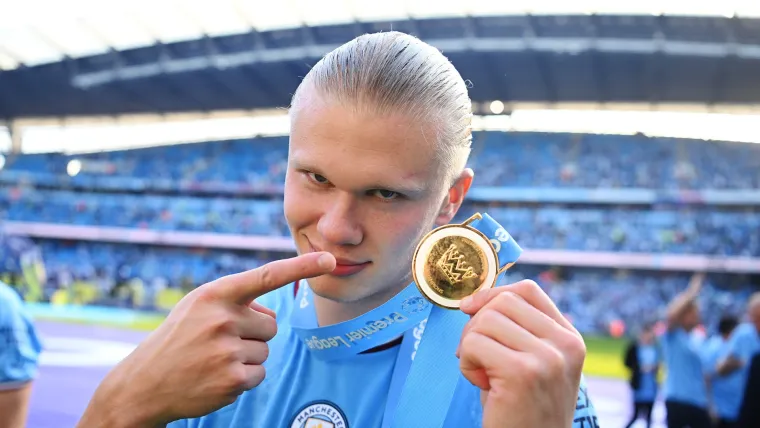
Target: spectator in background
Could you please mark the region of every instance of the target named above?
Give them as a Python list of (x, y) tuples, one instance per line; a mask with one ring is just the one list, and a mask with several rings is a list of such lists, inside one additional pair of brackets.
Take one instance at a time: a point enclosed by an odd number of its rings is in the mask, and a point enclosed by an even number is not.
[(697, 301), (704, 281), (704, 274), (700, 273), (693, 276), (687, 289), (672, 300), (667, 309), (667, 329), (661, 339), (667, 373), (664, 389), (668, 428), (710, 428), (707, 392), (700, 355), (704, 340), (694, 333), (694, 329), (700, 324), (700, 312)]
[(760, 426), (760, 406), (757, 405), (760, 403), (760, 353), (756, 353), (751, 361), (743, 396), (744, 398), (737, 423), (736, 428), (755, 428)]
[(625, 354), (624, 364), (629, 368), (631, 373), (629, 381), (633, 395), (633, 416), (625, 428), (629, 428), (640, 418), (644, 418), (648, 427), (651, 427), (651, 416), (658, 389), (657, 376), (661, 362), (660, 353), (655, 341), (654, 325), (648, 324), (643, 326), (636, 340), (630, 342)]
[(739, 372), (735, 372), (725, 376), (719, 375), (716, 370), (718, 361), (725, 357), (732, 335), (738, 324), (738, 319), (733, 316), (725, 316), (720, 319), (718, 330), (718, 334), (709, 339), (704, 348), (703, 362), (709, 391), (709, 400), (712, 405), (710, 411), (714, 424), (718, 428), (734, 428), (738, 415), (741, 403), (743, 382)]
[[(727, 346), (727, 351), (724, 358), (719, 363), (717, 369), (717, 373), (722, 376), (727, 376), (733, 373), (737, 373), (741, 378), (741, 382), (740, 391), (750, 392), (751, 396), (757, 397), (758, 391), (749, 391), (752, 388), (747, 388), (750, 366), (753, 357), (760, 353), (760, 292), (756, 292), (750, 298), (747, 307), (748, 322), (744, 323), (737, 327)], [(751, 403), (747, 403), (748, 397), (742, 397), (744, 405), (757, 406), (757, 402)]]
[(24, 309), (23, 302), (17, 292), (9, 286), (0, 282), (0, 428), (22, 428), (26, 426), (27, 415), (33, 380), (36, 376), (38, 367), (38, 360), (42, 347), (35, 328), (30, 318)]

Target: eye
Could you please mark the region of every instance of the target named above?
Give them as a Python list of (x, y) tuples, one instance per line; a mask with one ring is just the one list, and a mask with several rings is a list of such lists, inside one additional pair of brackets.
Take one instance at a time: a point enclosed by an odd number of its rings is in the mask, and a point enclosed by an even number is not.
[(310, 179), (315, 182), (321, 184), (326, 184), (330, 182), (323, 176), (319, 174), (311, 172), (310, 172), (308, 173), (307, 173)]
[(396, 198), (400, 196), (401, 195), (397, 192), (389, 190), (381, 189), (377, 189), (379, 190), (373, 190), (372, 193), (373, 193), (381, 199), (384, 200), (391, 200)]

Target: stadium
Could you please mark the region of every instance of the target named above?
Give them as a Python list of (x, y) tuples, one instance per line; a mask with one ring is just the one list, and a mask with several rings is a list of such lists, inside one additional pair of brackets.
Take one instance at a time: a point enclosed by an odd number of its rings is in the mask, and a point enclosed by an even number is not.
[[(294, 255), (295, 250), (283, 214), (283, 188), (288, 152), (288, 105), (301, 79), (323, 55), (360, 34), (396, 30), (412, 34), (442, 50), (467, 81), (473, 104), (473, 150), (468, 164), (476, 171), (473, 187), (455, 220), (461, 222), (476, 212), (487, 212), (506, 227), (526, 252), (507, 274), (509, 283), (529, 277), (539, 283), (585, 338), (588, 349), (585, 370), (601, 426), (625, 426), (631, 410), (623, 353), (625, 344), (644, 323), (662, 323), (666, 305), (686, 287), (694, 272), (707, 272), (707, 283), (700, 297), (705, 335), (714, 334), (721, 314), (743, 315), (748, 296), (760, 288), (760, 143), (760, 21), (760, 8), (751, 1), (708, 2), (578, 2), (538, 1), (526, 8), (501, 2), (389, 1), (378, 3), (339, 0), (263, 2), (221, 1), (47, 2), (40, 0), (0, 5), (0, 226), (4, 235), (23, 241), (27, 256), (0, 257), (0, 280), (17, 289), (36, 319), (45, 343), (40, 374), (33, 392), (28, 427), (73, 427), (102, 376), (146, 336), (187, 292), (214, 279)], [(654, 414), (656, 426), (664, 426), (664, 409), (659, 403)]]

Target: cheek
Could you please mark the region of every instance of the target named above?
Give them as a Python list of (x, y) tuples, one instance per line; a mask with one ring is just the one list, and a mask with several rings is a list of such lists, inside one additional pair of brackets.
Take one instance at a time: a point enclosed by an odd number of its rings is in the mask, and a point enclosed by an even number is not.
[(304, 226), (308, 221), (310, 211), (314, 211), (315, 207), (311, 203), (308, 192), (299, 185), (294, 178), (288, 176), (285, 181), (285, 185), (283, 209), (284, 215), (291, 229), (297, 229)]
[(408, 209), (392, 217), (379, 222), (374, 222), (375, 235), (383, 238), (390, 257), (401, 259), (406, 259), (411, 257), (419, 241), (433, 226), (433, 221), (426, 209)]

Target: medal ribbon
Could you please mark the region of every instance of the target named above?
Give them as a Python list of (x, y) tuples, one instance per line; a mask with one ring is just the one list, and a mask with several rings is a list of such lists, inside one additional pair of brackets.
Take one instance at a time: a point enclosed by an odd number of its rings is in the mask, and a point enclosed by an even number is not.
[[(444, 426), (446, 416), (458, 382), (462, 378), (455, 352), (460, 340), (463, 329), (470, 317), (462, 312), (434, 306), (431, 310), (421, 341), (414, 357), (415, 361), (411, 366), (399, 398), (397, 406), (390, 426), (394, 428), (439, 428)], [(482, 219), (473, 221), (470, 226), (482, 232), (489, 238), (497, 253), (500, 269), (515, 263), (523, 251), (500, 224), (484, 213)], [(497, 275), (495, 287), (499, 285), (502, 275)]]
[[(345, 322), (318, 328), (311, 290), (306, 286), (299, 287), (295, 306), (290, 319), (291, 327), (316, 358), (327, 360), (346, 358), (385, 343), (399, 336), (404, 336), (391, 382), (383, 423), (383, 428), (438, 428), (442, 427), (458, 381), (461, 377), (458, 360), (455, 354), (463, 329), (470, 317), (460, 311), (433, 306), (419, 291), (415, 283), (411, 284), (383, 305), (359, 317)], [(501, 225), (487, 214), (483, 214), (481, 218), (468, 225), (487, 236), (497, 253), (499, 264), (498, 269), (515, 263), (522, 253), (522, 249)], [(498, 285), (501, 274), (496, 279)]]

